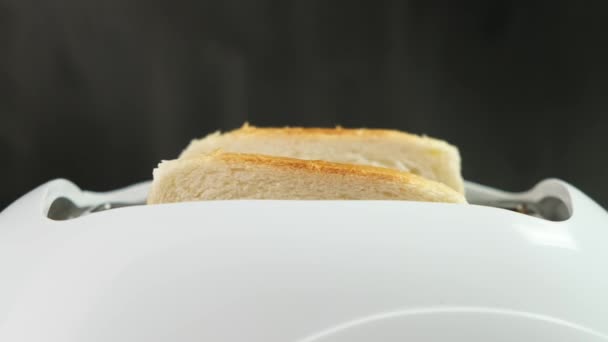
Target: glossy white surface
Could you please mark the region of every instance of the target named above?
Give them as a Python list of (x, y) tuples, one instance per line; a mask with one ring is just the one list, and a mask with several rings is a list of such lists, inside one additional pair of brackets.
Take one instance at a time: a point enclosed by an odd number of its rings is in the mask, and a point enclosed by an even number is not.
[(88, 342), (107, 341), (267, 341), (423, 341), (608, 341), (608, 214), (576, 189), (561, 181), (549, 180), (540, 185), (542, 191), (561, 191), (569, 197), (573, 215), (567, 222), (551, 222), (503, 210), (481, 206), (401, 202), (359, 201), (238, 201), (187, 203), (115, 209), (68, 221), (51, 221), (44, 216), (52, 198), (65, 194), (83, 203), (104, 198), (135, 199), (144, 195), (146, 185), (104, 195), (83, 193), (70, 182), (58, 180), (41, 186), (0, 213), (0, 341)]

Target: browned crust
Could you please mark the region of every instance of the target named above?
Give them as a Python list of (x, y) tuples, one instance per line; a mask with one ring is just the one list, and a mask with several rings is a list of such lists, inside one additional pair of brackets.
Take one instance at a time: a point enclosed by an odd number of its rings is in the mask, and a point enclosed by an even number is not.
[(245, 123), (241, 128), (228, 132), (225, 134), (238, 135), (283, 135), (306, 136), (356, 136), (379, 137), (388, 137), (412, 139), (424, 139), (426, 140), (441, 141), (436, 139), (425, 136), (421, 136), (396, 130), (389, 129), (369, 128), (344, 128), (340, 126), (333, 128), (311, 127), (292, 127), (288, 126), (282, 127), (256, 127)]
[(261, 166), (272, 167), (297, 171), (332, 174), (355, 177), (361, 177), (370, 180), (389, 182), (403, 183), (418, 186), (425, 187), (434, 191), (449, 194), (453, 196), (462, 197), (459, 193), (444, 184), (427, 179), (408, 172), (405, 172), (392, 169), (372, 166), (336, 163), (319, 160), (306, 160), (291, 158), (271, 156), (256, 154), (226, 153), (227, 152), (217, 151), (210, 155), (199, 156), (199, 158), (215, 158), (226, 163), (241, 165), (245, 164)]
[(229, 163), (243, 163), (252, 165), (276, 167), (285, 169), (298, 170), (345, 175), (352, 175), (370, 177), (386, 180), (395, 181), (405, 181), (410, 182), (422, 177), (409, 173), (391, 169), (371, 166), (336, 163), (319, 160), (306, 160), (257, 154), (226, 153), (219, 151), (214, 154), (217, 159)]
[[(256, 154), (231, 153), (218, 150), (210, 154), (203, 154), (183, 159), (178, 159), (161, 163), (158, 169), (169, 168), (165, 171), (172, 174), (183, 168), (196, 168), (206, 163), (224, 163), (230, 168), (247, 168), (248, 166), (266, 168), (277, 171), (299, 172), (323, 175), (335, 175), (347, 177), (359, 178), (374, 186), (373, 182), (382, 183), (389, 183), (402, 184), (405, 191), (421, 194), (428, 194), (427, 201), (440, 202), (466, 203), (465, 198), (459, 193), (446, 185), (409, 173), (386, 168), (371, 166), (336, 163), (318, 160), (305, 160)], [(149, 198), (149, 203), (156, 203), (158, 195), (153, 185)], [(155, 173), (155, 182), (161, 181)]]

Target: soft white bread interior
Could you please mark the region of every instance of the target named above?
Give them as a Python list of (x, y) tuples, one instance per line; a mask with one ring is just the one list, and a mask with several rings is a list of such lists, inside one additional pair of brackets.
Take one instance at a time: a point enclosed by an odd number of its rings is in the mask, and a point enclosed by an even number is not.
[(464, 193), (463, 180), (461, 174), (461, 161), (458, 149), (444, 141), (424, 136), (415, 135), (393, 130), (371, 129), (319, 128), (300, 128), (296, 127), (274, 128), (257, 128), (245, 124), (242, 128), (222, 134), (218, 131), (198, 140), (193, 140), (181, 154), (179, 158), (186, 158), (215, 151), (219, 149), (228, 152), (259, 154), (311, 160), (323, 160), (331, 162), (375, 166), (410, 172), (445, 184), (460, 193)]
[(153, 173), (154, 179), (148, 199), (149, 204), (205, 200), (258, 199), (329, 200), (357, 199), (374, 200), (403, 200), (460, 203), (466, 202), (463, 196), (444, 184), (426, 179), (410, 173), (385, 168), (260, 155), (217, 152), (209, 154), (198, 154), (192, 157), (162, 162)]

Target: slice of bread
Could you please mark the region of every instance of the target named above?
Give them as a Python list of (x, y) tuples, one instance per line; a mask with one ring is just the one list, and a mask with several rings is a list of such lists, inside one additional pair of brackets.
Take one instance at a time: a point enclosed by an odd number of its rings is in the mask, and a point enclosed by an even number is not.
[(464, 196), (445, 185), (410, 173), (379, 167), (345, 164), (260, 155), (216, 152), (211, 154), (199, 154), (192, 157), (163, 162), (153, 171), (154, 179), (148, 199), (149, 204), (205, 200), (258, 199), (320, 200), (356, 199), (361, 200), (400, 200), (465, 203)]
[(277, 128), (256, 128), (246, 124), (239, 129), (222, 134), (218, 131), (198, 140), (193, 140), (181, 154), (180, 159), (212, 152), (219, 149), (226, 152), (258, 154), (278, 156), (310, 160), (321, 160), (340, 163), (376, 166), (411, 172), (429, 179), (444, 183), (460, 193), (464, 193), (460, 156), (458, 149), (444, 141), (424, 136), (419, 136), (394, 130), (371, 129), (319, 128), (299, 128), (295, 127)]

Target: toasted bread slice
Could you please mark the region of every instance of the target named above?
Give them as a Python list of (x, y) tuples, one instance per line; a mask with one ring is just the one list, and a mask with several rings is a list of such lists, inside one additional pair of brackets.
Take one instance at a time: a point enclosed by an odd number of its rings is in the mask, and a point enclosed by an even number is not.
[(256, 128), (246, 124), (239, 129), (222, 134), (218, 131), (198, 140), (193, 140), (181, 154), (180, 159), (208, 153), (220, 149), (226, 152), (261, 154), (311, 160), (321, 160), (340, 163), (377, 166), (410, 172), (445, 184), (460, 193), (464, 193), (460, 156), (458, 149), (442, 140), (410, 134), (394, 130), (370, 129), (322, 128), (299, 128), (295, 127), (277, 128)]
[(345, 164), (260, 155), (216, 152), (211, 154), (199, 154), (192, 157), (163, 162), (153, 171), (154, 179), (148, 199), (148, 204), (205, 200), (258, 199), (313, 200), (337, 200), (341, 199), (366, 200), (400, 200), (465, 203), (464, 196), (443, 184), (410, 173), (379, 167)]

